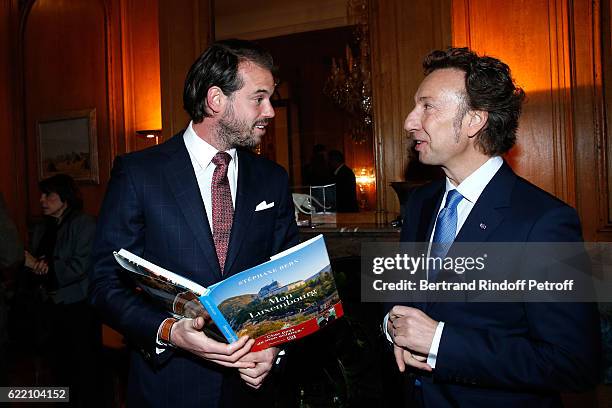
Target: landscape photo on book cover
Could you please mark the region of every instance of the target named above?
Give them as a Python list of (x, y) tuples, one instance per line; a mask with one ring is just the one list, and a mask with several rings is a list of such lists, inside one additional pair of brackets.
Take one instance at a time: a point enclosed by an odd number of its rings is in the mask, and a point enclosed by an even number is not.
[(248, 271), (248, 275), (234, 276), (212, 291), (211, 295), (218, 308), (234, 331), (239, 337), (245, 335), (255, 339), (264, 335), (270, 340), (275, 342), (275, 337), (269, 335), (299, 325), (303, 325), (303, 330), (294, 331), (297, 339), (316, 330), (342, 315), (342, 309), (323, 239), (319, 239), (295, 252), (261, 265)]

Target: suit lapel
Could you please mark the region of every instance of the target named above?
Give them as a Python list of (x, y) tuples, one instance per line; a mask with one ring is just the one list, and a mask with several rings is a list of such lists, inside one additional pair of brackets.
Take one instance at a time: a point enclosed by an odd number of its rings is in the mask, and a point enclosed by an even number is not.
[(423, 207), (422, 216), (419, 221), (419, 226), (417, 232), (417, 241), (427, 242), (430, 239), (437, 215), (437, 211), (441, 204), (441, 201), (444, 194), (444, 189), (441, 189), (423, 202)]
[[(510, 207), (512, 191), (516, 180), (516, 176), (509, 166), (505, 162), (487, 185), (480, 196), (458, 234), (454, 242), (470, 242), (475, 244), (467, 251), (463, 250), (459, 254), (453, 245), (449, 250), (447, 256), (451, 257), (456, 256), (471, 256), (479, 252), (479, 247), (478, 243), (490, 242), (490, 237), (502, 222), (505, 216), (505, 210)], [(457, 277), (454, 273), (450, 272), (446, 279)], [(437, 302), (432, 302), (427, 304), (428, 309)], [(462, 275), (458, 278), (463, 281), (466, 277)], [(443, 274), (439, 273), (438, 279), (442, 279)]]
[(262, 180), (258, 180), (254, 158), (251, 154), (238, 150), (238, 175), (234, 217), (231, 231), (229, 247), (224, 269), (226, 274), (230, 271), (239, 253), (240, 248), (248, 231), (248, 227), (252, 219), (257, 202), (257, 194), (255, 194), (258, 185)]
[(221, 276), (219, 265), (212, 236), (205, 209), (195, 175), (191, 160), (182, 138), (182, 132), (172, 140), (167, 142), (168, 145), (170, 158), (166, 164), (164, 175), (180, 209), (187, 223), (191, 229), (210, 267), (210, 269), (219, 279)]
[[(437, 209), (439, 208), (444, 192), (444, 181), (437, 188), (433, 188), (429, 195), (424, 197), (421, 202), (421, 210), (416, 223), (416, 229), (414, 232), (414, 236), (402, 237), (402, 240), (408, 238), (409, 241), (425, 243), (429, 241), (437, 214)], [(422, 310), (426, 310), (428, 306), (428, 302), (416, 302), (412, 305)], [(424, 249), (428, 249), (426, 244)]]
[[(417, 191), (412, 194), (422, 194), (421, 198), (415, 198), (414, 205), (409, 199), (407, 211), (400, 238), (402, 241), (415, 242), (427, 242), (431, 234), (435, 219), (436, 211), (440, 204), (444, 191), (444, 184), (436, 182), (440, 186), (434, 186), (431, 191), (425, 192)], [(418, 204), (420, 201), (420, 207)]]
[(504, 208), (510, 207), (510, 200), (516, 177), (516, 176), (505, 162), (488, 184), (483, 191), (456, 238), (454, 242), (487, 242), (492, 234), (503, 220), (504, 216)]

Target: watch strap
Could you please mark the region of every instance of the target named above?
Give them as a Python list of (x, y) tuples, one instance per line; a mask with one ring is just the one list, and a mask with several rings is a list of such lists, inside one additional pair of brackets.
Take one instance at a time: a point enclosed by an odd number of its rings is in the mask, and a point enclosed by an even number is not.
[(172, 345), (172, 343), (170, 339), (171, 331), (173, 326), (177, 321), (177, 319), (173, 318), (166, 318), (162, 323), (160, 327), (159, 336), (161, 342), (167, 345)]

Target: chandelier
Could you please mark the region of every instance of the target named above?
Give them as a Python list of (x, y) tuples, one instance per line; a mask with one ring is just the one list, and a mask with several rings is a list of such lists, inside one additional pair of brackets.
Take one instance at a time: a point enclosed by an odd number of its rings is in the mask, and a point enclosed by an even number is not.
[(330, 74), (323, 88), (324, 93), (334, 104), (348, 113), (351, 118), (349, 132), (351, 139), (356, 143), (364, 143), (371, 134), (372, 122), (372, 103), (370, 53), (368, 15), (368, 0), (347, 0), (347, 11), (349, 23), (355, 26), (353, 33), (353, 39), (351, 43), (346, 45), (344, 58), (333, 58)]

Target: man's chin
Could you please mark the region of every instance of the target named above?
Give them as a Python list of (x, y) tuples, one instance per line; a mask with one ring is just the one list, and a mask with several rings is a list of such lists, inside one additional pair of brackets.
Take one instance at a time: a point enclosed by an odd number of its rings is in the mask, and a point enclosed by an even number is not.
[(427, 155), (425, 154), (421, 151), (417, 151), (418, 159), (420, 163), (425, 164), (429, 164), (427, 159)]
[(439, 165), (439, 164), (435, 158), (423, 151), (419, 151), (418, 154), (418, 159), (421, 164), (430, 165)]
[(236, 143), (235, 143), (234, 147), (241, 147), (245, 148), (252, 149), (259, 145), (261, 142), (261, 137), (251, 137), (251, 138), (243, 140), (241, 140)]
[(263, 128), (254, 128), (253, 133), (252, 131), (251, 137), (257, 140), (258, 142), (259, 143), (264, 135), (266, 134), (267, 130), (265, 127)]

